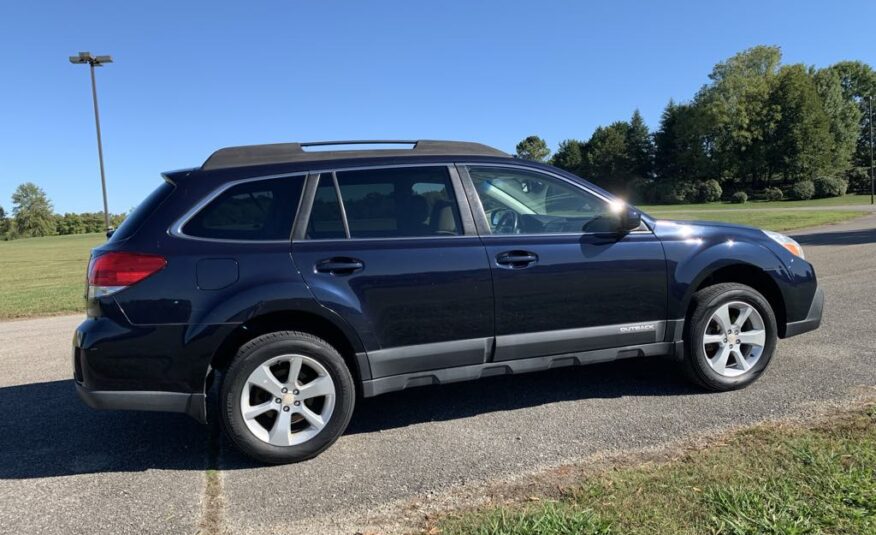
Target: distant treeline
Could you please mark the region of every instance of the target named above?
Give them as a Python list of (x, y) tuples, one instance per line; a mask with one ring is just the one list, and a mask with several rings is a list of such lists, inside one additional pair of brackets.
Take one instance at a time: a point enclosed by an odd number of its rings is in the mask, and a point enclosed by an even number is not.
[[(13, 208), (11, 218), (0, 206), (0, 239), (7, 240), (21, 238), (102, 232), (106, 231), (103, 212), (67, 213), (62, 215), (54, 213), (53, 208), (44, 191), (33, 183), (26, 183), (19, 186), (12, 196)], [(124, 220), (126, 214), (110, 214), (110, 225), (115, 228)]]
[(544, 140), (533, 135), (518, 143), (517, 154), (522, 158), (545, 161), (586, 178), (603, 187), (642, 202), (672, 203), (717, 201), (723, 198), (743, 202), (749, 197), (774, 200), (837, 196), (850, 192), (870, 192), (870, 138), (867, 96), (876, 96), (876, 72), (868, 65), (858, 61), (845, 61), (820, 69), (800, 64), (782, 65), (779, 47), (756, 46), (714, 66), (708, 81), (689, 102), (667, 104), (656, 132), (650, 132), (637, 109), (629, 120), (598, 127), (588, 140), (566, 139), (552, 156)]

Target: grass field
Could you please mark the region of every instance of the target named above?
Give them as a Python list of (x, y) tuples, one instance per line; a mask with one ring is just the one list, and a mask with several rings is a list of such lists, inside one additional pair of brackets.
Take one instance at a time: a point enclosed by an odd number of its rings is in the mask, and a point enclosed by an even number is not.
[(709, 448), (684, 455), (665, 464), (636, 466), (609, 471), (581, 481), (579, 485), (561, 493), (557, 499), (470, 512), (444, 518), (433, 528), (444, 535), (587, 535), (672, 533), (677, 534), (876, 534), (876, 406), (833, 418), (830, 422), (811, 427), (763, 426), (739, 432)]
[(0, 243), (0, 319), (78, 312), (84, 312), (84, 294), (86, 270), (90, 249), (106, 240), (104, 234), (90, 234), (26, 239)]
[(671, 205), (636, 205), (647, 213), (682, 210), (693, 210), (697, 211), (706, 210), (748, 210), (760, 208), (783, 208), (853, 206), (870, 204), (870, 195), (845, 195), (847, 196), (801, 201), (750, 201), (744, 204), (738, 204), (725, 202)]
[(672, 210), (665, 210), (649, 212), (655, 217), (666, 219), (693, 220), (711, 220), (751, 226), (776, 231), (785, 231), (802, 228), (835, 223), (855, 218), (866, 214), (866, 212), (837, 210), (831, 211), (765, 211), (751, 210), (747, 211), (727, 210), (689, 210), (686, 205), (683, 209), (676, 207)]

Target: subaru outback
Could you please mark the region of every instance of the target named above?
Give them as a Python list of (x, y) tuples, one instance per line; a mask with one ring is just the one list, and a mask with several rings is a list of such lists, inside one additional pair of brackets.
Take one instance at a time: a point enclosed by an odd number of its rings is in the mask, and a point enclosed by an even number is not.
[(737, 225), (656, 220), (581, 178), (548, 165), (517, 159), (493, 148), (474, 143), (421, 140), (410, 142), (342, 142), (341, 151), (326, 142), (232, 147), (216, 151), (198, 168), (165, 173), (162, 182), (91, 257), (87, 274), (87, 318), (74, 332), (73, 371), (78, 395), (92, 408), (182, 412), (206, 423), (207, 392), (216, 392), (221, 425), (235, 446), (260, 462), (287, 463), (314, 457), (331, 445), (347, 428), (357, 399), (409, 388), (628, 358), (660, 356), (674, 360), (701, 387), (718, 392), (740, 388), (758, 379), (773, 358), (779, 340), (819, 327), (824, 299), (800, 245), (784, 235)]

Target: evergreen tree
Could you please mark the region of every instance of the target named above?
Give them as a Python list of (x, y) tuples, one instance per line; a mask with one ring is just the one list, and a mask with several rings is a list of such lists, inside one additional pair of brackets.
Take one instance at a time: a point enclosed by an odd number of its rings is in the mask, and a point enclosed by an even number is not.
[(582, 175), (582, 167), (585, 149), (585, 144), (578, 140), (572, 139), (568, 139), (561, 142), (557, 151), (552, 158), (551, 164), (555, 166), (575, 174)]
[(544, 162), (548, 158), (550, 151), (545, 141), (541, 138), (537, 136), (529, 136), (519, 143), (517, 144), (516, 149), (517, 156), (522, 159), (540, 162)]
[(818, 176), (831, 173), (831, 160), (834, 141), (830, 128), (830, 122), (818, 93), (814, 79), (803, 65), (790, 65), (782, 68), (778, 75), (778, 82), (771, 99), (772, 105), (781, 110), (780, 118), (775, 127), (770, 144), (771, 162), (773, 169), (783, 177), (785, 185), (802, 180), (811, 180)]
[(627, 182), (634, 177), (633, 168), (633, 163), (630, 159), (627, 141), (630, 125), (623, 121), (618, 121), (606, 127), (598, 127), (593, 134), (588, 142), (583, 164), (584, 175), (597, 184), (609, 190), (620, 193), (625, 191)]
[(638, 109), (636, 109), (632, 115), (626, 135), (626, 143), (632, 174), (641, 178), (650, 178), (653, 176), (654, 158), (654, 141)]

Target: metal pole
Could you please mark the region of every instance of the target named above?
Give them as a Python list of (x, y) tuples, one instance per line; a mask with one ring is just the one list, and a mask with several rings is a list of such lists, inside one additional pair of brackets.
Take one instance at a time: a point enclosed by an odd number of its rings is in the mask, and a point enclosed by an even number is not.
[(868, 100), (869, 106), (868, 113), (870, 136), (870, 164), (871, 186), (871, 205), (874, 204), (874, 197), (876, 197), (876, 185), (873, 184), (876, 182), (876, 172), (874, 172), (874, 145), (873, 122), (872, 106), (873, 102), (873, 95), (869, 95)]
[(91, 78), (94, 111), (96, 127), (100, 169), (103, 200), (105, 227), (106, 232), (110, 230), (110, 226), (105, 175), (102, 148), (101, 132), (100, 128), (99, 115), (95, 76), (94, 70), (95, 66), (93, 62), (89, 62)]

